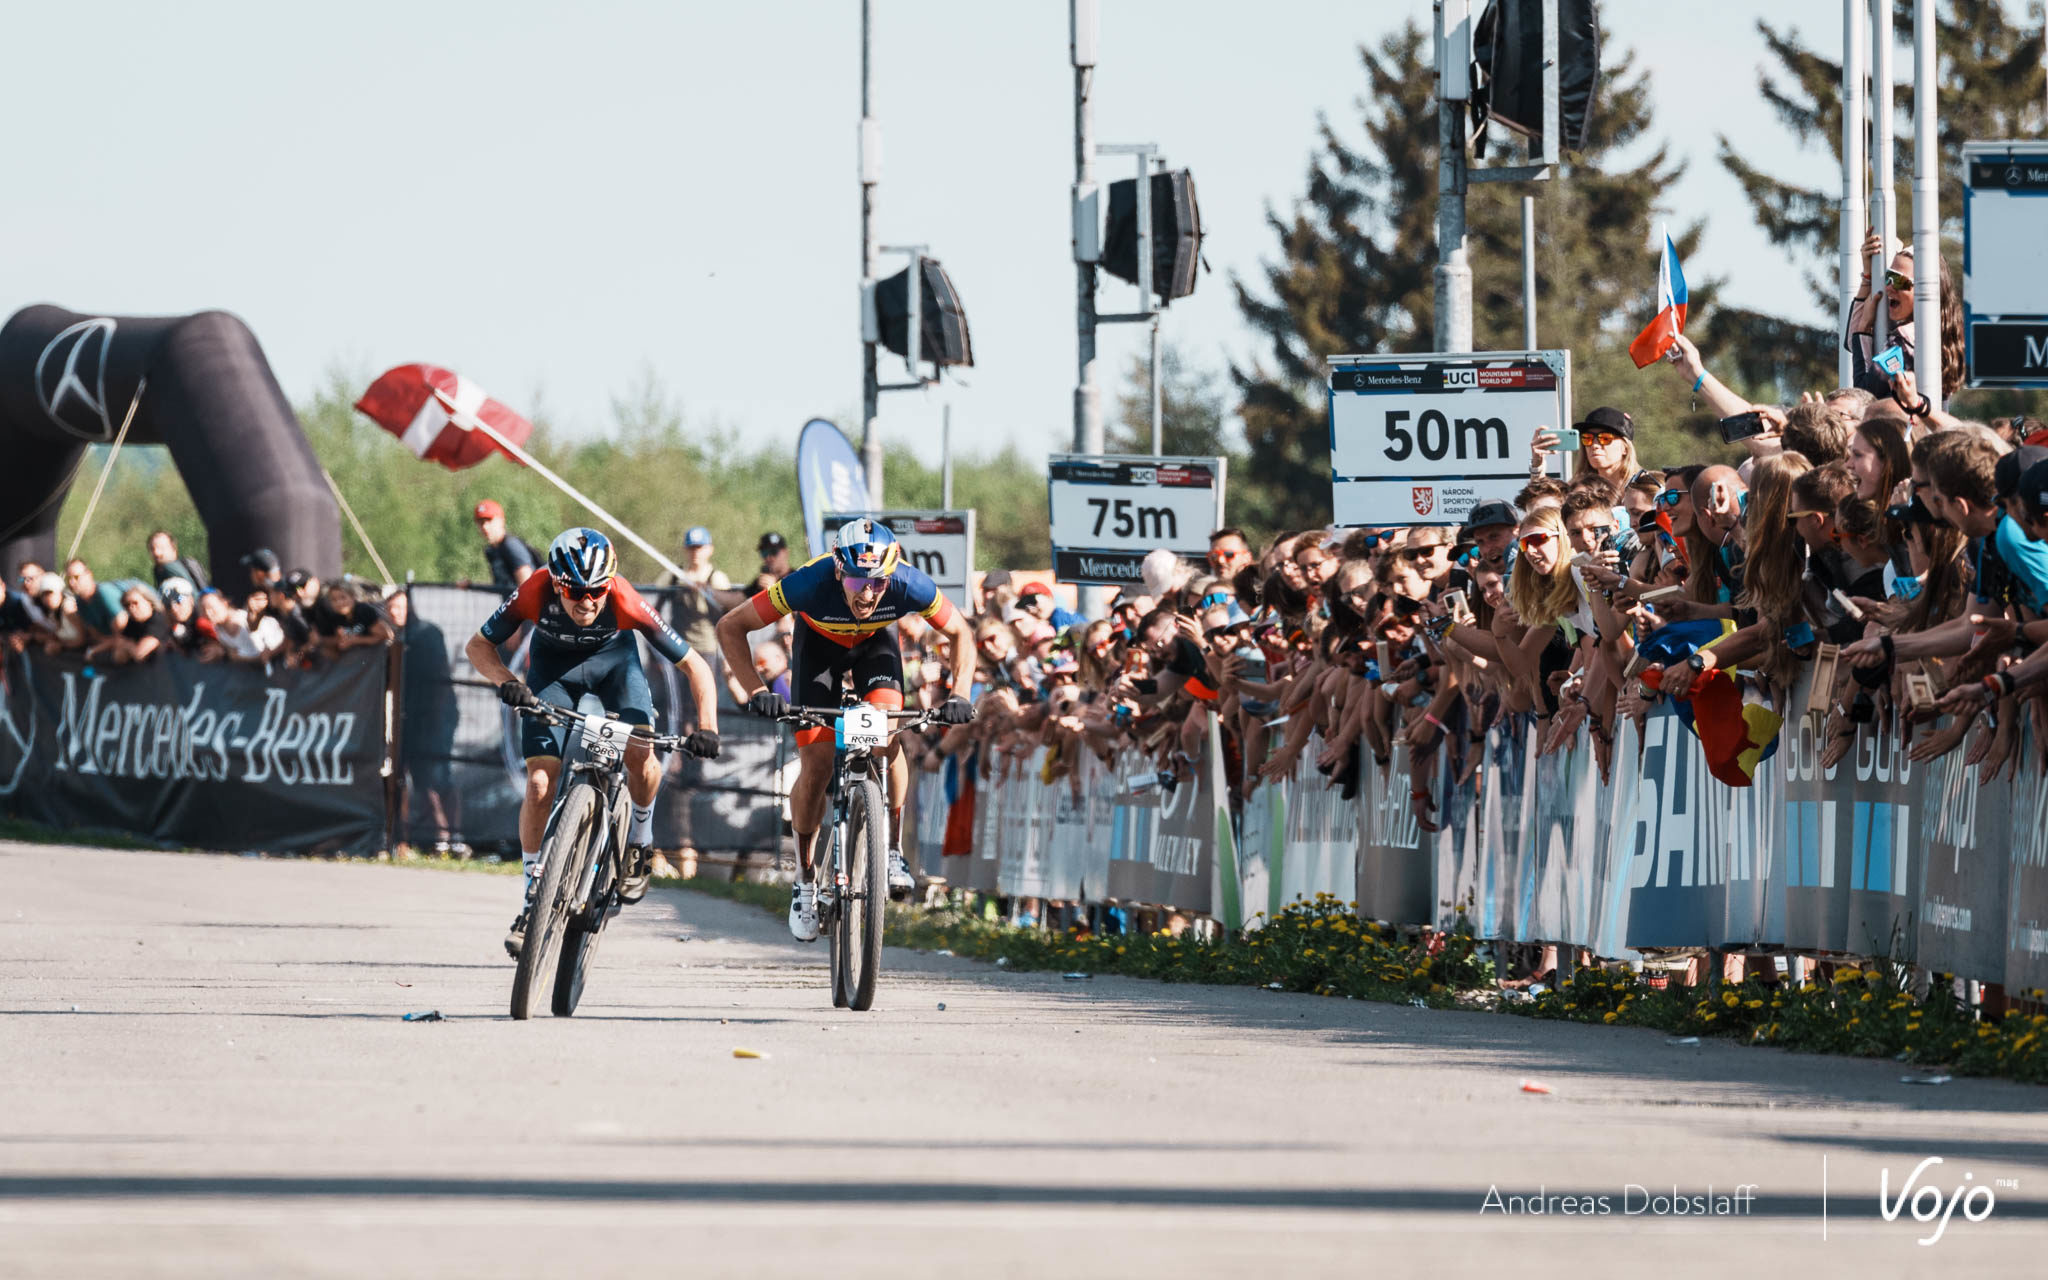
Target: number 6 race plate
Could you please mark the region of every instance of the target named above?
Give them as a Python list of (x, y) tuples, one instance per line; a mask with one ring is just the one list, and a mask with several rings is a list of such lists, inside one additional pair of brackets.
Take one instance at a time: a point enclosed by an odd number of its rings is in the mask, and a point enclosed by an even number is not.
[(858, 704), (843, 709), (838, 724), (840, 749), (873, 749), (881, 747), (887, 740), (887, 715), (882, 709), (866, 704)]
[(1478, 503), (1510, 499), (1528, 482), (1531, 440), (1537, 430), (1567, 428), (1572, 424), (1569, 351), (1331, 357), (1329, 403), (1335, 523), (1348, 526), (1461, 525)]
[(581, 739), (586, 750), (598, 747), (604, 747), (616, 751), (623, 751), (630, 733), (631, 726), (602, 714), (589, 714), (582, 718)]
[(1105, 455), (1053, 455), (1049, 467), (1049, 508), (1054, 569), (1059, 581), (1093, 585), (1132, 586), (1141, 581), (1143, 556), (1157, 548), (1166, 548), (1185, 558), (1199, 560), (1207, 554), (1209, 533), (1224, 525), (1225, 459), (1218, 457), (1173, 457)]

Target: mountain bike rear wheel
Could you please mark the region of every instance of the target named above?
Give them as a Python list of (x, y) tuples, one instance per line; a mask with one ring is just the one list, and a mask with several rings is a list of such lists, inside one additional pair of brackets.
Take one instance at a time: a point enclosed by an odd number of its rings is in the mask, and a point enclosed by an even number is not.
[(838, 906), (835, 939), (843, 956), (844, 988), (847, 1006), (857, 1011), (869, 1010), (874, 1000), (881, 959), (884, 912), (888, 900), (887, 875), (886, 815), (880, 786), (871, 775), (847, 780), (854, 788), (849, 802), (845, 864), (848, 884)]

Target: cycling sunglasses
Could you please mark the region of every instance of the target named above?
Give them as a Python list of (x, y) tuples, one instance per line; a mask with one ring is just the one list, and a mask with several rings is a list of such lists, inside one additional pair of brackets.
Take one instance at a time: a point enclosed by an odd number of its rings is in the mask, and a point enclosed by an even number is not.
[(879, 590), (887, 586), (888, 579), (846, 576), (840, 580), (850, 589), (857, 593)]
[(1199, 607), (1205, 609), (1225, 605), (1233, 598), (1230, 594), (1223, 592), (1213, 592), (1204, 595), (1201, 599)]
[(1546, 546), (1556, 535), (1549, 532), (1538, 530), (1523, 534), (1517, 539), (1522, 546), (1531, 548)]
[(557, 582), (556, 587), (566, 598), (581, 601), (586, 601), (603, 597), (609, 593), (609, 583), (598, 586), (581, 586)]
[(1901, 289), (1910, 291), (1914, 286), (1914, 280), (1894, 270), (1887, 269), (1884, 277), (1885, 287), (1889, 289)]

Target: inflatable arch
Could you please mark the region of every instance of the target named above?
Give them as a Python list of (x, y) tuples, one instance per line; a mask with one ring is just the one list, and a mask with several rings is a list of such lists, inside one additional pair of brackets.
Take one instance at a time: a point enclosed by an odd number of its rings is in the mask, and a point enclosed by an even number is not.
[[(342, 570), (338, 509), (302, 428), (249, 328), (235, 316), (214, 310), (181, 317), (119, 317), (76, 313), (40, 304), (19, 311), (0, 330), (0, 529), (0, 571), (11, 578), (16, 562), (31, 557), (54, 567), (57, 516), (89, 445), (113, 441), (132, 403), (137, 405), (126, 443), (167, 445), (207, 531), (211, 574), (216, 582), (238, 587), (247, 580), (238, 561), (260, 546), (274, 549), (287, 568), (304, 567), (330, 580)], [(149, 383), (138, 404), (133, 397), (145, 374)]]

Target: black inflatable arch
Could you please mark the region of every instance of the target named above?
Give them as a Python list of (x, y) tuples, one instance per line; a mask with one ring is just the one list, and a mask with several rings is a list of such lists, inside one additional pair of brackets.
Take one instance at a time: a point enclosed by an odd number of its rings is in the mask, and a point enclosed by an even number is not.
[(239, 559), (259, 546), (273, 548), (286, 568), (305, 567), (330, 580), (341, 572), (339, 514), (314, 454), (254, 335), (239, 318), (215, 310), (182, 317), (120, 317), (80, 314), (47, 304), (19, 310), (0, 331), (0, 568), (10, 578), (17, 561), (31, 557), (54, 567), (57, 516), (89, 445), (113, 441), (145, 375), (146, 383), (126, 443), (167, 445), (208, 533), (209, 570), (217, 583), (238, 588), (247, 581)]

